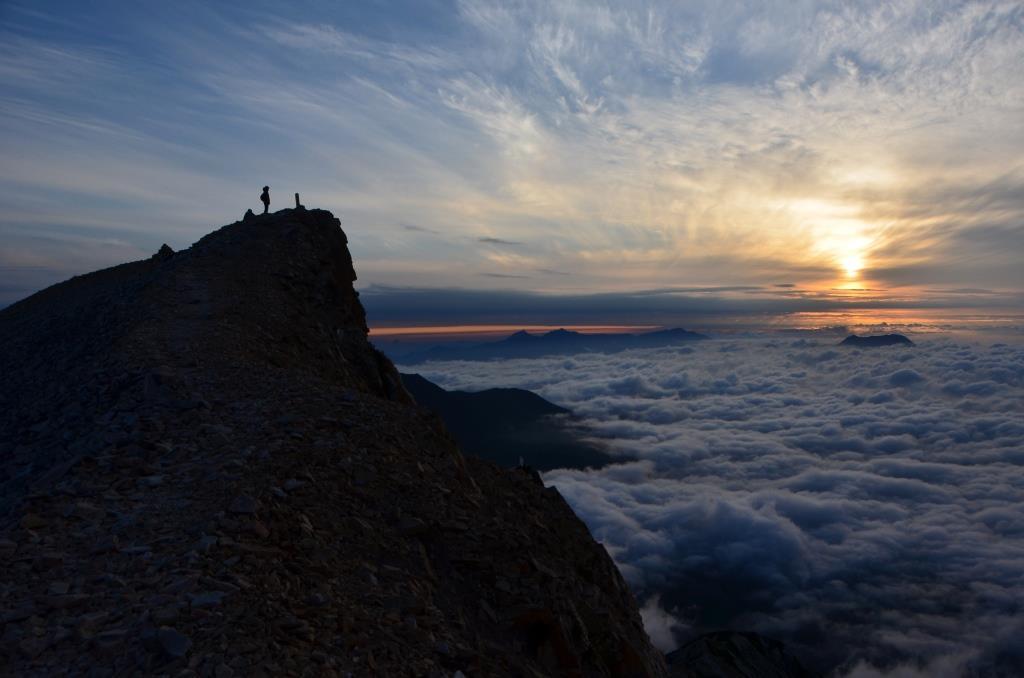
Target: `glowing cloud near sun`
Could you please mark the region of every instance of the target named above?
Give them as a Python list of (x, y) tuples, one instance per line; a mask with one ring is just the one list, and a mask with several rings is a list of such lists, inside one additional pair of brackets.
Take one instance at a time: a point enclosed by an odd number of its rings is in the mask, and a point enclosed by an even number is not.
[(856, 278), (861, 270), (864, 266), (864, 263), (862, 255), (858, 253), (852, 253), (845, 256), (840, 262), (848, 278)]
[[(344, 210), (342, 221), (353, 234), (361, 286), (473, 289), (567, 295), (681, 287), (754, 286), (789, 281), (831, 300), (832, 289), (865, 288), (916, 303), (928, 289), (988, 289), (1020, 299), (1024, 288), (1018, 254), (1024, 250), (1024, 83), (1020, 1), (745, 3), (741, 2), (476, 0), (432, 4), (428, 22), (415, 3), (319, 3), (316, 13), (254, 12), (242, 0), (224, 0), (204, 14), (200, 31), (189, 12), (155, 21), (144, 8), (0, 0), (0, 97), (0, 146), (19, 163), (0, 163), (0, 193), (8, 200), (0, 224), (0, 305), (87, 270), (141, 256), (159, 243), (139, 215), (168, 215), (160, 235), (179, 248), (201, 237), (214, 215), (238, 209), (255, 183), (302, 191), (307, 204)], [(283, 159), (250, 178), (266, 159), (255, 129)], [(103, 244), (112, 236), (132, 245), (127, 258)], [(982, 303), (983, 294), (941, 294), (952, 302)], [(117, 25), (118, 41), (106, 46), (95, 31)], [(180, 135), (182, 110), (201, 111)], [(170, 87), (180, 106), (159, 104)]]
[(812, 198), (793, 201), (785, 203), (786, 210), (793, 216), (794, 222), (808, 234), (810, 240), (806, 256), (820, 256), (833, 263), (839, 276), (848, 280), (856, 280), (865, 267), (867, 254), (875, 227), (861, 217), (862, 208), (860, 204), (839, 202), (822, 199)]

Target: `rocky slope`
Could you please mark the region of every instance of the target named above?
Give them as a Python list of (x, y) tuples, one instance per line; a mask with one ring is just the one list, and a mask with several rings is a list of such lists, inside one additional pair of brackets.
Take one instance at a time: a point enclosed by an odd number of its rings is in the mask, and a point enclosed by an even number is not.
[(583, 438), (584, 432), (573, 427), (569, 419), (571, 411), (558, 406), (527, 390), (511, 388), (494, 388), (476, 392), (447, 391), (417, 374), (401, 374), (402, 383), (420, 406), (438, 414), (454, 437), (463, 453), (491, 460), (505, 467), (527, 466), (542, 471), (560, 468), (599, 468), (615, 461), (627, 461), (627, 457), (615, 458)]
[(667, 656), (671, 678), (818, 678), (815, 674), (805, 669), (797, 658), (789, 654), (781, 642), (754, 633), (729, 631), (721, 631), (700, 636)]
[(227, 225), (181, 253), (163, 249), (153, 258), (74, 278), (0, 311), (0, 566), (0, 674), (68, 674), (452, 676), (664, 676), (667, 668), (644, 634), (634, 600), (610, 559), (554, 489), (545, 489), (535, 475), (463, 457), (437, 419), (413, 406), (390, 362), (370, 346), (344, 234), (330, 212), (288, 210)]

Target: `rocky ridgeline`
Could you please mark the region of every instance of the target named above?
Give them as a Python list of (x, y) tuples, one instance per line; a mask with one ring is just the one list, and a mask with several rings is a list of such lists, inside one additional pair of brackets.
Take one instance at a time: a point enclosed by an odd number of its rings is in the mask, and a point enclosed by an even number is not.
[(214, 676), (284, 675), (479, 676), (664, 676), (665, 666), (643, 631), (635, 602), (611, 560), (554, 489), (545, 489), (535, 475), (463, 457), (437, 419), (413, 406), (390, 362), (370, 346), (345, 236), (329, 211), (288, 210), (227, 225), (181, 253), (164, 248), (153, 258), (74, 278), (0, 311), (0, 566), (0, 674), (122, 675), (142, 673)]
[(790, 654), (781, 642), (751, 632), (719, 631), (700, 636), (667, 656), (671, 678), (818, 678), (814, 673), (805, 669), (798, 659)]

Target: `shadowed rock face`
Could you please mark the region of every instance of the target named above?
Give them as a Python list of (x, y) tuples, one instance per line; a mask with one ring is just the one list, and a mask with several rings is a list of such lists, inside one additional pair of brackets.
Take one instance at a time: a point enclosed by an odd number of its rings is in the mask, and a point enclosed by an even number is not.
[[(574, 430), (567, 421), (571, 411), (558, 406), (527, 390), (510, 388), (495, 388), (477, 392), (447, 391), (417, 374), (401, 374), (403, 383), (419, 405), (437, 413), (456, 438), (462, 452), (494, 461), (503, 466), (512, 467), (522, 464), (541, 471), (557, 468), (599, 468), (616, 460), (594, 445), (581, 441), (582, 433)], [(617, 461), (625, 461), (627, 457), (619, 457)]]
[(897, 334), (887, 334), (885, 335), (876, 335), (866, 336), (850, 335), (839, 344), (842, 346), (847, 346), (863, 348), (868, 348), (898, 345), (910, 346), (914, 345), (912, 341), (903, 335)]
[(390, 362), (370, 346), (345, 236), (329, 211), (287, 210), (225, 226), (186, 249), (82, 276), (54, 286), (0, 312), (0, 552), (6, 571), (0, 594), (0, 658), (13, 674), (84, 673), (95, 666), (119, 674), (146, 672), (232, 675), (321, 673), (397, 675), (480, 675), (664, 676), (665, 664), (644, 635), (635, 602), (612, 562), (556, 491), (544, 488), (533, 475), (462, 456), (437, 418), (414, 407)]
[(674, 678), (815, 678), (815, 674), (806, 670), (795, 657), (787, 653), (782, 643), (754, 633), (730, 632), (726, 631), (704, 635), (668, 655), (670, 675)]

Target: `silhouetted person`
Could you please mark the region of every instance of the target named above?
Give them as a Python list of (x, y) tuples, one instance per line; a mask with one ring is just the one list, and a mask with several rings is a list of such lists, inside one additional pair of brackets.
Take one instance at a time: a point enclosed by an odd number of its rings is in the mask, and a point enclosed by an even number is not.
[(264, 186), (260, 199), (264, 205), (264, 210), (263, 214), (267, 214), (269, 210), (270, 198), (269, 190), (269, 186)]

